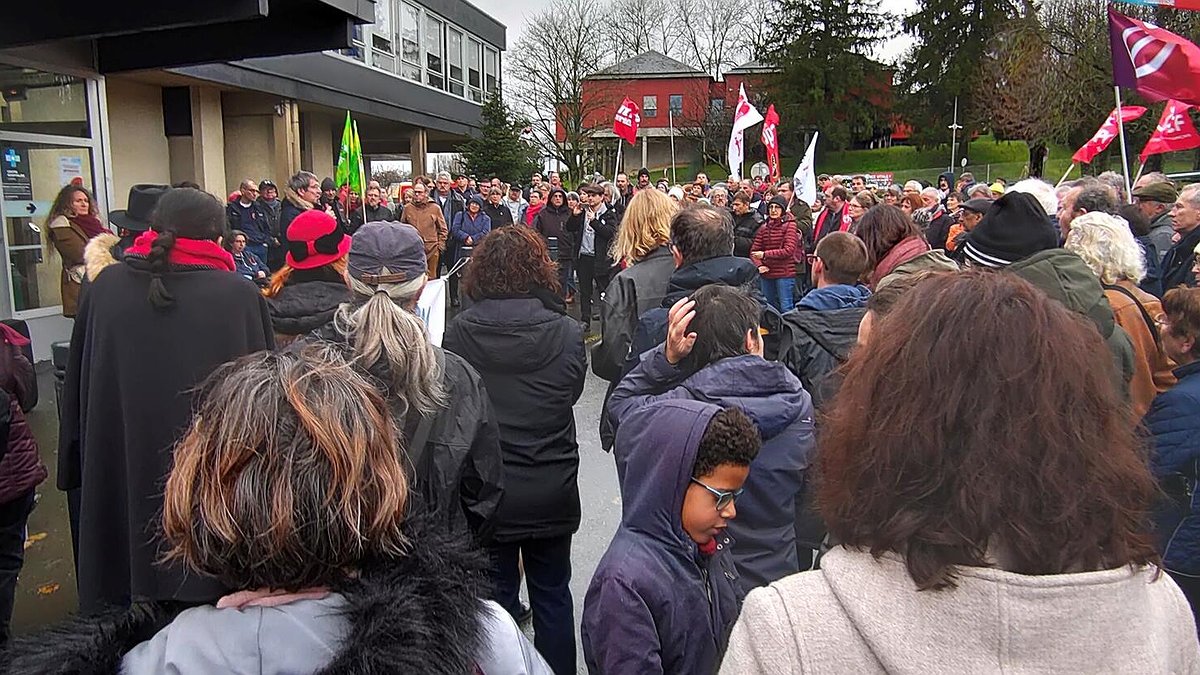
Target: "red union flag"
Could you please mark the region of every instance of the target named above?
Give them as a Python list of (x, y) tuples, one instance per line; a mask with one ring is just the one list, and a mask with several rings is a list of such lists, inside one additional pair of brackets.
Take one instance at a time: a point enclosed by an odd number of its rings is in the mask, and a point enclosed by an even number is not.
[(768, 108), (764, 121), (761, 139), (766, 149), (767, 159), (771, 177), (773, 182), (778, 180), (780, 176), (779, 148), (778, 144), (777, 129), (780, 119), (772, 103)]
[(1188, 113), (1191, 105), (1172, 100), (1167, 103), (1157, 127), (1139, 156), (1140, 161), (1144, 164), (1150, 155), (1192, 149), (1200, 147), (1200, 137)]
[[(1117, 137), (1119, 130), (1117, 118), (1118, 110), (1114, 109), (1105, 122), (1090, 140), (1075, 153), (1072, 158), (1075, 163), (1090, 163), (1094, 157), (1105, 149)], [(1136, 119), (1145, 114), (1146, 108), (1139, 106), (1124, 106), (1120, 108), (1121, 123), (1126, 123)]]
[(636, 137), (640, 121), (640, 109), (630, 98), (626, 96), (614, 115), (614, 133), (620, 138), (632, 145), (636, 144)]
[(1149, 101), (1176, 100), (1187, 104), (1200, 105), (1200, 47), (1177, 35), (1151, 24), (1120, 14), (1110, 5), (1108, 9), (1114, 84), (1135, 90)]

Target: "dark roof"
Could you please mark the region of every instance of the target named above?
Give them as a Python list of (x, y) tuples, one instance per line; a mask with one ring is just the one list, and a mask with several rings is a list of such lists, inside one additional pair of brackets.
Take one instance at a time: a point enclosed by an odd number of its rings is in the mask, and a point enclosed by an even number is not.
[(683, 77), (707, 77), (706, 73), (682, 63), (656, 51), (648, 51), (624, 61), (591, 74), (585, 79), (614, 79)]
[(727, 71), (726, 74), (743, 74), (758, 73), (777, 72), (778, 68), (769, 64), (755, 60), (740, 65)]

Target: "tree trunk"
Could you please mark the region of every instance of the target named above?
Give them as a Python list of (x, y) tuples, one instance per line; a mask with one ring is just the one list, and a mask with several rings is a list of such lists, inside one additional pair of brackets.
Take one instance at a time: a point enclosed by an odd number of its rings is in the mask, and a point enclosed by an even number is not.
[(1048, 149), (1046, 145), (1043, 141), (1040, 140), (1031, 142), (1027, 141), (1029, 152), (1029, 177), (1034, 178), (1040, 178), (1043, 176), (1046, 158), (1048, 154)]

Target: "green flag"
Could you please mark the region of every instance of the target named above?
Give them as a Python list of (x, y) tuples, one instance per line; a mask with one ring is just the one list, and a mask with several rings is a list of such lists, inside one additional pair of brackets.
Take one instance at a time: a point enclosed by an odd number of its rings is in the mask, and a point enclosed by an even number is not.
[(353, 156), (356, 160), (356, 164), (358, 193), (364, 204), (365, 202), (365, 193), (367, 182), (367, 178), (364, 167), (364, 161), (362, 152), (361, 143), (357, 127), (357, 122), (352, 122), (353, 128)]
[(338, 187), (347, 186), (357, 191), (361, 197), (363, 193), (362, 159), (356, 129), (351, 119), (349, 110), (347, 112), (337, 166), (335, 173), (335, 181)]

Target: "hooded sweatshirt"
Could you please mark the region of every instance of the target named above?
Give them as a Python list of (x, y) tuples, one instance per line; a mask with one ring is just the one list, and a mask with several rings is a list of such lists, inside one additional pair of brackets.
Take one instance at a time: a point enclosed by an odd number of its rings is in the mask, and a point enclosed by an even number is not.
[(833, 310), (864, 307), (870, 295), (869, 289), (862, 285), (832, 284), (808, 292), (797, 304), (797, 309), (822, 310)]
[(1025, 259), (1012, 264), (1006, 269), (1028, 281), (1041, 290), (1073, 311), (1084, 315), (1093, 322), (1112, 353), (1115, 366), (1114, 376), (1117, 380), (1118, 389), (1128, 397), (1130, 383), (1134, 370), (1134, 351), (1129, 337), (1116, 323), (1113, 313), (1099, 280), (1087, 265), (1078, 255), (1061, 248), (1054, 248), (1039, 252)]
[[(737, 502), (738, 516), (728, 527), (739, 544), (733, 553), (742, 588), (747, 591), (799, 571), (795, 539), (795, 508), (815, 447), (812, 403), (797, 377), (782, 364), (750, 354), (718, 360), (689, 375), (678, 366), (669, 364), (661, 345), (644, 355), (641, 361), (616, 387), (609, 404), (609, 416), (618, 434), (632, 411), (658, 400), (692, 399), (726, 408), (738, 408), (752, 418), (764, 443), (753, 463), (741, 497)], [(630, 477), (631, 452), (637, 449), (617, 442), (613, 447), (623, 496)]]
[(1034, 672), (1085, 673), (1200, 673), (1200, 650), (1189, 605), (1173, 580), (1149, 567), (1039, 576), (1022, 575), (991, 568), (960, 567), (955, 589), (917, 591), (901, 558), (887, 552), (877, 561), (869, 553), (837, 547), (823, 557), (820, 570), (795, 575), (749, 594), (720, 671), (724, 675), (751, 673), (1030, 673)]
[(592, 675), (638, 673), (714, 673), (740, 603), (735, 570), (727, 556), (732, 539), (726, 534), (718, 535), (716, 553), (706, 557), (682, 527), (682, 505), (691, 479), (699, 443), (712, 417), (721, 409), (716, 405), (688, 400), (671, 400), (645, 406), (631, 414), (616, 439), (628, 456), (628, 477), (624, 486), (621, 524), (592, 577), (584, 602), (581, 635), (586, 665)]
[[(567, 200), (565, 192), (559, 188), (552, 188), (544, 207), (538, 212), (533, 220), (532, 227), (547, 240), (552, 237), (557, 238), (557, 251), (558, 259), (562, 260), (573, 259), (575, 246), (575, 235), (565, 230), (564, 226), (572, 211), (566, 204)], [(555, 194), (562, 194), (563, 205), (556, 207), (552, 203)]]

